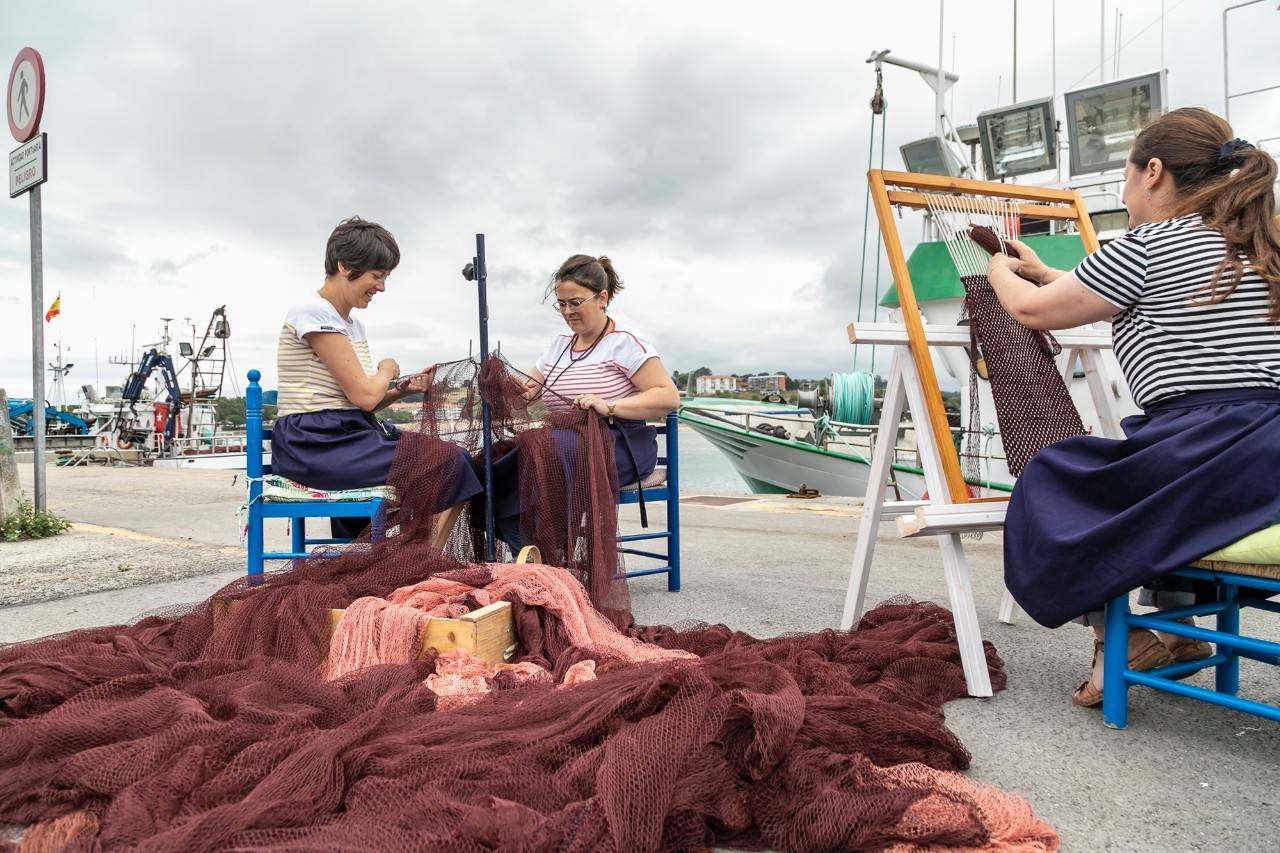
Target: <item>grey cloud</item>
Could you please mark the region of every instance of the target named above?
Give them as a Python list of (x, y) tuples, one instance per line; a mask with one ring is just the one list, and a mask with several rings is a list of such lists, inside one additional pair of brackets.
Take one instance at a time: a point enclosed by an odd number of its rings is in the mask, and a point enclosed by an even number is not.
[(150, 270), (154, 276), (175, 276), (184, 268), (208, 257), (219, 251), (220, 247), (216, 246), (211, 246), (206, 250), (189, 255), (179, 261), (169, 258), (160, 258), (152, 262)]

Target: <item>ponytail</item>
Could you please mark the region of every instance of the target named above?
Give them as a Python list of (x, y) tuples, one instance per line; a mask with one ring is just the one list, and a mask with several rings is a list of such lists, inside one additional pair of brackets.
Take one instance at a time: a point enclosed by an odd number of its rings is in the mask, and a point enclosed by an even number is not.
[(1151, 159), (1159, 159), (1174, 181), (1174, 215), (1199, 214), (1206, 226), (1221, 233), (1227, 249), (1210, 282), (1208, 304), (1220, 303), (1232, 294), (1243, 276), (1245, 258), (1269, 286), (1269, 319), (1280, 322), (1280, 228), (1275, 217), (1275, 184), (1278, 166), (1271, 155), (1235, 137), (1228, 122), (1201, 108), (1182, 108), (1163, 115), (1144, 128), (1135, 140), (1129, 161), (1144, 169)]

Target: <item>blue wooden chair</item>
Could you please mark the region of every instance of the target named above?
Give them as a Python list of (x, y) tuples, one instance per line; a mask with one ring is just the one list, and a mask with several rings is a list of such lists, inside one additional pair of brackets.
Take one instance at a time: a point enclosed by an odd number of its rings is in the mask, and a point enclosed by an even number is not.
[[(1239, 697), (1241, 656), (1280, 667), (1280, 644), (1240, 635), (1240, 609), (1247, 608), (1280, 613), (1280, 602), (1269, 601), (1262, 596), (1280, 593), (1280, 566), (1203, 560), (1171, 573), (1175, 576), (1210, 583), (1216, 591), (1216, 601), (1140, 615), (1130, 612), (1128, 594), (1117, 596), (1107, 604), (1106, 637), (1126, 637), (1130, 628), (1145, 628), (1215, 644), (1215, 654), (1205, 659), (1174, 663), (1145, 672), (1129, 671), (1126, 642), (1107, 642), (1104, 646), (1103, 720), (1108, 727), (1120, 729), (1127, 727), (1127, 690), (1135, 684), (1207, 702), (1280, 722), (1280, 707)], [(1215, 689), (1211, 690), (1177, 680), (1209, 666), (1215, 668)], [(1216, 615), (1216, 631), (1175, 621), (1179, 618)]]
[[(668, 591), (680, 591), (680, 547), (678, 421), (675, 412), (666, 416), (663, 433), (665, 446), (660, 452), (654, 472), (641, 483), (645, 505), (654, 502), (666, 502), (666, 528), (662, 530), (619, 536), (622, 554), (644, 557), (659, 561), (661, 565), (626, 572), (626, 577), (631, 578), (666, 573)], [(622, 488), (619, 500), (620, 505), (640, 503), (640, 488), (633, 484)], [(628, 543), (666, 539), (666, 553), (649, 551), (630, 547)]]
[[(266, 560), (297, 560), (309, 557), (308, 547), (320, 545), (344, 544), (353, 540), (340, 538), (307, 538), (305, 518), (361, 517), (370, 519), (372, 540), (380, 540), (384, 537), (385, 517), (382, 498), (355, 500), (329, 500), (317, 499), (274, 501), (263, 496), (263, 478), (271, 473), (271, 467), (264, 463), (263, 443), (271, 438), (271, 430), (263, 428), (262, 410), (263, 392), (259, 384), (260, 373), (257, 369), (248, 371), (249, 382), (246, 395), (246, 470), (248, 482), (247, 537), (247, 572), (251, 580), (262, 576)], [(291, 520), (291, 549), (286, 552), (264, 552), (264, 522), (270, 518), (286, 518)]]

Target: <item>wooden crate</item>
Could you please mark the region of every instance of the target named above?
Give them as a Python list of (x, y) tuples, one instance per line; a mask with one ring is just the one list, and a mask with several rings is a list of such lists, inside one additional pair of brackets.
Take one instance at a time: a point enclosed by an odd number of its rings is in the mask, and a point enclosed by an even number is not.
[[(457, 618), (431, 618), (422, 640), (421, 654), (425, 655), (428, 650), (442, 652), (457, 648), (463, 649), (474, 657), (484, 660), (492, 666), (510, 660), (515, 654), (518, 646), (511, 603), (502, 600)], [(537, 546), (526, 546), (519, 553), (515, 563), (542, 562)], [(330, 610), (330, 635), (335, 630), (345, 611), (341, 609)]]
[[(460, 648), (494, 666), (514, 657), (517, 645), (511, 602), (499, 601), (457, 618), (430, 618), (422, 642), (421, 654), (425, 655), (430, 650), (441, 652)], [(346, 611), (342, 609), (332, 609), (329, 614), (331, 635)]]

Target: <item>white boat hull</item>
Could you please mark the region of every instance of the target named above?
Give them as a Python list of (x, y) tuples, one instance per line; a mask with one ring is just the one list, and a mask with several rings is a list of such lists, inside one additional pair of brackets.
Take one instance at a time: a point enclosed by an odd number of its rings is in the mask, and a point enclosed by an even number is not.
[[(686, 418), (685, 423), (721, 451), (751, 490), (756, 493), (795, 493), (804, 488), (817, 489), (821, 494), (831, 496), (864, 497), (871, 466), (865, 459), (818, 449), (804, 443), (767, 437), (729, 426), (703, 422)], [(895, 472), (900, 498), (904, 500), (918, 499), (925, 488), (923, 478), (918, 474), (895, 465)]]

